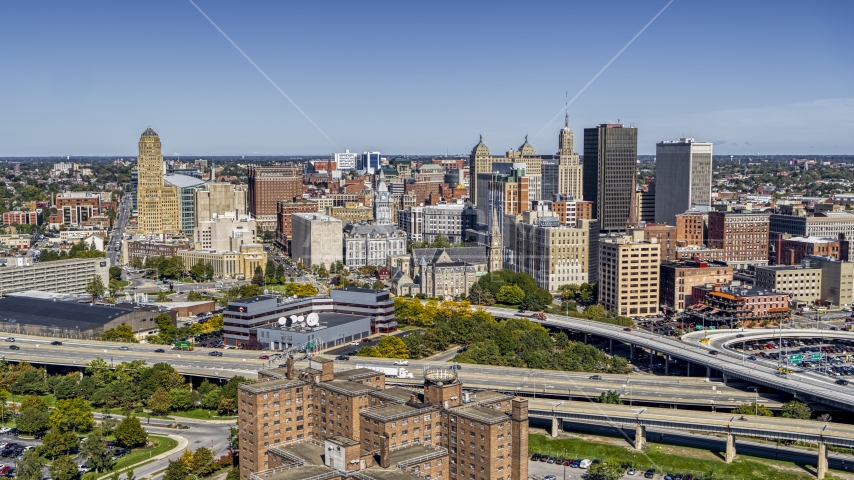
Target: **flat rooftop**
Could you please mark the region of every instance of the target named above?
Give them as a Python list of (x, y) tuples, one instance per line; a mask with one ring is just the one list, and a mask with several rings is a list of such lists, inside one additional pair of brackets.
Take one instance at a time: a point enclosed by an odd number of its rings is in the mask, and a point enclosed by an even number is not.
[(109, 322), (134, 311), (129, 309), (71, 302), (56, 301), (40, 298), (18, 296), (0, 298), (0, 322), (18, 324), (71, 329), (85, 329), (103, 326)]
[(264, 475), (263, 472), (256, 474), (265, 479), (266, 480), (302, 480), (333, 472), (333, 469), (325, 466), (302, 466), (272, 473), (268, 475)]
[[(293, 322), (291, 326), (281, 325), (277, 322), (272, 322), (256, 328), (287, 331), (314, 330), (320, 328), (330, 328), (348, 324), (360, 320), (370, 317), (362, 315), (356, 315), (337, 313), (317, 313), (318, 317), (318, 325), (310, 328), (305, 322)], [(290, 317), (286, 317), (290, 321)]]

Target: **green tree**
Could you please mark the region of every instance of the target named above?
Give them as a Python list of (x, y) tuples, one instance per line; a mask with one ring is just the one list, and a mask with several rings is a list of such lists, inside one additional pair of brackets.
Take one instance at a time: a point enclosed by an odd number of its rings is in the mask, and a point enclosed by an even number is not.
[(99, 473), (111, 469), (112, 465), (112, 453), (108, 450), (103, 436), (100, 431), (95, 430), (80, 444), (80, 452), (90, 465)]
[(144, 268), (142, 261), (139, 257), (134, 257), (130, 259), (129, 264), (130, 267), (136, 269), (140, 269)]
[(309, 296), (313, 296), (317, 295), (317, 289), (313, 285), (309, 284), (293, 284), (291, 291), (292, 294), (298, 296), (302, 297)]
[(585, 473), (585, 477), (589, 480), (618, 480), (622, 479), (625, 472), (625, 469), (618, 463), (611, 463), (603, 462), (593, 465), (591, 465)]
[(192, 392), (186, 388), (174, 388), (169, 391), (170, 402), (173, 410), (188, 410), (192, 405)]
[(104, 331), (100, 336), (98, 340), (107, 341), (112, 341), (134, 343), (138, 343), (135, 335), (132, 329), (129, 325), (122, 324)]
[(72, 431), (62, 432), (58, 430), (51, 429), (44, 435), (42, 444), (39, 448), (43, 454), (49, 458), (56, 458), (67, 453), (72, 449), (78, 446), (79, 440), (77, 436)]
[(796, 400), (793, 400), (786, 403), (782, 406), (781, 416), (785, 418), (802, 419), (807, 420), (811, 418), (812, 412), (810, 408), (805, 404)]
[(201, 447), (193, 452), (192, 456), (192, 460), (188, 465), (188, 471), (204, 475), (210, 474), (213, 470), (214, 459), (213, 454), (209, 448)]
[(209, 393), (203, 394), (201, 402), (203, 408), (212, 410), (217, 408), (220, 402), (221, 397), (221, 393), (219, 389), (208, 392)]
[(29, 396), (24, 399), (21, 404), (18, 417), (16, 421), (17, 428), (22, 432), (28, 434), (44, 431), (49, 427), (50, 421), (50, 417), (47, 404), (41, 397), (35, 396)]
[(451, 245), (449, 240), (447, 236), (441, 235), (437, 235), (434, 241), (431, 246), (435, 248), (449, 248)]
[(259, 287), (264, 285), (265, 279), (262, 268), (260, 266), (256, 266), (251, 282), (255, 285), (259, 286)]
[(16, 477), (19, 480), (43, 480), (43, 472), (42, 470), (46, 463), (45, 459), (34, 450), (24, 451), (23, 459), (17, 462)]
[(113, 266), (109, 268), (109, 278), (117, 280), (121, 280), (122, 272), (122, 268), (118, 266)]
[(159, 415), (164, 415), (169, 412), (172, 406), (172, 401), (169, 393), (166, 389), (161, 387), (156, 390), (148, 399), (147, 404), (151, 411)]
[(24, 395), (35, 394), (39, 395), (47, 393), (48, 389), (48, 386), (45, 380), (45, 371), (38, 369), (28, 369), (18, 376), (18, 377), (10, 387), (11, 392), (18, 395)]
[(469, 291), (469, 296), (466, 298), (474, 305), (483, 305), (487, 306), (495, 303), (495, 299), (490, 291), (477, 284), (473, 284)]
[(242, 376), (234, 376), (222, 387), (221, 396), (224, 399), (230, 399), (236, 403), (238, 394), (238, 386), (242, 383), (246, 383), (250, 380)]
[(161, 291), (160, 291), (156, 293), (156, 299), (155, 301), (159, 303), (168, 302), (170, 301), (169, 296), (169, 292)]
[(148, 441), (147, 433), (141, 425), (139, 419), (135, 416), (127, 416), (119, 423), (114, 432), (114, 436), (118, 443), (128, 448), (132, 448), (144, 445)]
[(164, 473), (163, 480), (186, 480), (187, 474), (187, 465), (180, 459), (174, 461), (169, 461), (167, 468)]
[(609, 390), (611, 391), (606, 391), (601, 393), (597, 399), (600, 403), (609, 404), (622, 404), (622, 400), (620, 394), (613, 390)]
[(55, 480), (72, 480), (76, 478), (78, 474), (78, 467), (71, 456), (67, 455), (64, 455), (54, 460), (49, 469), (51, 477)]
[(518, 285), (502, 285), (499, 289), (495, 298), (499, 302), (508, 305), (517, 305), (521, 303), (525, 297), (525, 293)]
[(385, 287), (384, 283), (380, 280), (377, 280), (373, 283), (372, 288), (374, 290), (380, 290), (384, 288), (386, 288)]
[(89, 402), (81, 398), (71, 398), (57, 401), (50, 415), (50, 424), (51, 428), (64, 432), (70, 431), (75, 433), (78, 431), (85, 432), (91, 430), (95, 423)]
[(206, 265), (204, 261), (200, 259), (197, 263), (193, 265), (190, 270), (190, 274), (195, 280), (200, 281), (205, 279), (206, 273)]
[(396, 358), (405, 359), (409, 358), (409, 352), (406, 343), (401, 338), (394, 336), (387, 336), (379, 341), (375, 348), (379, 356), (386, 358)]
[(100, 275), (95, 275), (92, 279), (87, 285), (86, 292), (94, 297), (103, 297), (105, 291), (105, 287), (102, 279)]
[(103, 359), (98, 357), (90, 362), (86, 365), (85, 373), (95, 379), (96, 384), (99, 386), (103, 386), (111, 382), (114, 378), (113, 368)]
[(735, 414), (746, 415), (755, 415), (773, 417), (774, 413), (768, 408), (764, 405), (753, 402), (749, 403), (743, 403), (731, 412)]
[(66, 375), (61, 377), (61, 378), (54, 389), (54, 395), (59, 399), (67, 399), (75, 397), (78, 395), (78, 382), (76, 378), (70, 375)]
[(188, 301), (199, 301), (203, 300), (203, 296), (200, 292), (193, 290), (188, 293), (187, 298)]

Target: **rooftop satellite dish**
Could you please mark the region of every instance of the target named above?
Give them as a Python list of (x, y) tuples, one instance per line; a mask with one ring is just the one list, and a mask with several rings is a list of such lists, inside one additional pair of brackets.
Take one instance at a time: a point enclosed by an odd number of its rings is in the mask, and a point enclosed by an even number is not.
[(305, 320), (307, 326), (312, 327), (317, 326), (319, 323), (319, 317), (317, 313), (310, 313), (305, 319)]
[(292, 315), (288, 318), (290, 319), (292, 323), (296, 323), (298, 318), (296, 315)]
[(278, 319), (278, 323), (281, 327), (281, 325), (286, 325), (287, 321), (287, 318), (285, 317), (281, 317)]
[(305, 317), (302, 315), (301, 315), (297, 317), (297, 321), (300, 323), (304, 323), (305, 321)]

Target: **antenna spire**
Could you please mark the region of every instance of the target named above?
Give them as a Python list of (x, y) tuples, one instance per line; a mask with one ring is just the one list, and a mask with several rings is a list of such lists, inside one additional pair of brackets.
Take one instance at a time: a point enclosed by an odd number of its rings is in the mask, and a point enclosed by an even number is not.
[(565, 128), (569, 129), (568, 128), (568, 90), (566, 93), (565, 113)]

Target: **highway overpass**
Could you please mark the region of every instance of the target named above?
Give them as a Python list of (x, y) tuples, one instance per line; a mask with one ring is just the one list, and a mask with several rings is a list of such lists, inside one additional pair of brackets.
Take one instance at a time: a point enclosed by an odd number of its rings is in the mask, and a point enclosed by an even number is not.
[(625, 405), (613, 405), (585, 402), (558, 402), (546, 399), (530, 399), (529, 404), (529, 417), (552, 419), (552, 435), (556, 436), (566, 421), (607, 425), (619, 429), (635, 428), (634, 444), (636, 448), (642, 448), (646, 441), (646, 428), (661, 428), (719, 435), (726, 437), (725, 461), (730, 464), (736, 453), (736, 437), (748, 437), (776, 441), (791, 441), (811, 443), (818, 445), (817, 464), (818, 478), (823, 478), (827, 470), (827, 445), (854, 448), (854, 426), (806, 420), (800, 420), (761, 416), (679, 410), (645, 407), (632, 407)]
[[(724, 350), (718, 355), (710, 355), (711, 348), (700, 343), (656, 335), (640, 330), (625, 331), (623, 327), (571, 317), (550, 315), (544, 320), (530, 319), (545, 326), (586, 335), (592, 335), (628, 344), (633, 348), (644, 348), (655, 354), (686, 361), (690, 366), (705, 368), (709, 378), (716, 372), (720, 372), (725, 382), (732, 379), (742, 379), (753, 385), (768, 387), (794, 395), (802, 400), (831, 406), (838, 409), (854, 411), (854, 390), (850, 387), (838, 385), (826, 377), (810, 373), (796, 374), (787, 376), (779, 374), (775, 367), (757, 363), (742, 365), (741, 355)], [(515, 317), (514, 311), (491, 308), (488, 312), (505, 317)], [(816, 335), (813, 330), (792, 330), (803, 336), (811, 337)], [(829, 336), (830, 332), (823, 330), (815, 330)], [(763, 331), (773, 335), (774, 330), (764, 329)]]

